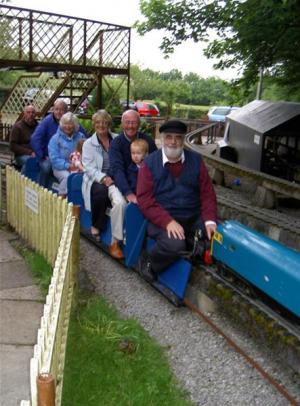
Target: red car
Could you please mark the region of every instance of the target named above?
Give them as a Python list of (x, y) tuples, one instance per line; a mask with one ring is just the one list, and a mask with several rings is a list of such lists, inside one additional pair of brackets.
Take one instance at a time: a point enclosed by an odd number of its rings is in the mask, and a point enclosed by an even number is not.
[(160, 112), (158, 108), (155, 104), (150, 103), (146, 102), (138, 101), (135, 103), (137, 110), (139, 113), (141, 117), (156, 117), (160, 115)]

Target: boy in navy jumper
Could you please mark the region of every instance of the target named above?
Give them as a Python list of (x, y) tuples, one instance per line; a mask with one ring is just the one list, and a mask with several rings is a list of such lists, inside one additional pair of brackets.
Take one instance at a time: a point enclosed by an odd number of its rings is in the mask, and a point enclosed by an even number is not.
[(136, 139), (131, 143), (130, 148), (132, 162), (129, 166), (127, 171), (127, 175), (128, 181), (132, 191), (136, 194), (136, 189), (138, 173), (140, 167), (145, 157), (148, 153), (149, 147), (147, 142), (143, 139)]
[(183, 148), (185, 135), (187, 131), (187, 127), (182, 121), (170, 120), (161, 126), (159, 130), (161, 134), (162, 149), (147, 156), (139, 172), (137, 188), (137, 201), (145, 217), (149, 220), (148, 229), (148, 235), (157, 241), (150, 252), (147, 266), (141, 271), (145, 279), (152, 281), (156, 278), (158, 272), (162, 271), (179, 258), (181, 252), (186, 251), (186, 241), (188, 237), (193, 235), (197, 229), (204, 229), (209, 240), (216, 229), (217, 213), (216, 196), (204, 162), (201, 155)]

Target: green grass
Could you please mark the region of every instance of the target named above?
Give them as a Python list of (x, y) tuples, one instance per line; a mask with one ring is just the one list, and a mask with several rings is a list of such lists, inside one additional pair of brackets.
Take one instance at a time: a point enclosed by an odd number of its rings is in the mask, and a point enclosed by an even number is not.
[(175, 103), (174, 106), (175, 110), (177, 108), (197, 110), (203, 112), (207, 112), (211, 106), (203, 105), (189, 105), (177, 103)]
[(205, 119), (207, 113), (209, 109), (209, 106), (202, 106), (178, 104), (176, 103), (173, 107), (173, 114), (176, 116), (187, 119)]
[(13, 242), (14, 246), (23, 257), (31, 272), (37, 285), (39, 286), (42, 292), (46, 297), (49, 285), (51, 281), (52, 273), (52, 268), (41, 255), (33, 251), (22, 242), (19, 239)]
[(62, 406), (139, 406), (158, 405), (187, 406), (192, 404), (186, 398), (184, 391), (179, 388), (170, 370), (164, 350), (156, 344), (135, 320), (131, 319), (124, 320), (120, 318), (115, 310), (99, 297), (90, 297), (84, 299), (80, 298), (77, 307), (72, 313), (68, 339), (65, 369)]
[[(104, 299), (95, 296), (79, 294), (72, 311), (69, 329), (64, 377), (62, 406), (172, 406), (189, 406), (193, 404), (187, 400), (187, 394), (179, 385), (170, 369), (165, 351), (151, 338), (134, 319), (122, 319), (114, 308), (106, 303)], [(41, 255), (35, 253), (18, 239), (13, 245), (23, 257), (31, 270), (36, 282), (46, 295), (53, 271)]]

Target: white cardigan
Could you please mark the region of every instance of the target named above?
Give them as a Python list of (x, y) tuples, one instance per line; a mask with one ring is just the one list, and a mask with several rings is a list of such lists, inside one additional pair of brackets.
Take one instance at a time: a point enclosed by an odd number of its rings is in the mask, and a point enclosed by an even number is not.
[[(84, 201), (85, 209), (91, 212), (91, 198), (90, 194), (92, 185), (94, 181), (101, 182), (102, 178), (106, 176), (106, 173), (102, 172), (103, 162), (103, 148), (99, 141), (95, 132), (92, 136), (83, 143), (82, 156), (82, 163), (84, 168), (84, 172), (82, 186), (82, 193)], [(114, 133), (109, 134), (114, 138), (118, 135)]]

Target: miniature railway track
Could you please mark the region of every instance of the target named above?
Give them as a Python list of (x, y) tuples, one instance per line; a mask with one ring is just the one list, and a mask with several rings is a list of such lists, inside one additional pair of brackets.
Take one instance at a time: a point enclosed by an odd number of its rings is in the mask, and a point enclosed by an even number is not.
[(264, 313), (269, 320), (273, 320), (277, 323), (278, 327), (284, 329), (286, 333), (293, 337), (297, 340), (300, 346), (300, 319), (295, 317), (290, 319), (286, 318), (278, 312), (271, 307), (266, 304), (259, 296), (259, 294), (254, 292), (254, 290), (252, 294), (247, 293), (248, 286), (242, 283), (235, 277), (227, 278), (218, 272), (217, 267), (213, 266), (211, 267), (205, 267), (205, 273), (215, 280), (217, 284), (218, 283), (222, 283), (226, 287), (230, 289), (233, 293), (238, 295), (251, 306), (256, 309), (260, 312)]
[[(219, 213), (220, 219), (234, 218), (243, 223), (294, 249), (299, 250), (300, 244), (300, 214), (298, 218), (279, 211), (259, 207), (255, 204), (254, 195), (250, 192), (246, 193), (220, 186), (215, 186), (218, 202)], [(276, 195), (300, 200), (300, 185), (240, 166), (236, 164), (213, 155), (206, 152), (204, 146), (195, 143), (198, 139), (200, 133), (210, 126), (206, 126), (189, 133), (186, 138), (186, 146), (190, 149), (202, 155), (208, 166), (221, 171), (229, 175), (240, 178), (242, 183), (244, 178), (256, 187), (261, 186), (269, 190)]]
[(240, 194), (236, 193), (229, 193), (224, 190), (220, 191), (220, 188), (216, 188), (218, 199), (218, 203), (229, 208), (232, 207), (232, 203), (234, 202), (234, 207), (238, 212), (242, 212), (246, 214), (250, 218), (257, 219), (270, 225), (284, 230), (295, 234), (300, 236), (300, 219), (297, 219), (283, 213), (279, 213), (278, 211), (261, 208), (254, 206), (243, 198)]
[(207, 131), (211, 125), (207, 125), (187, 134), (185, 143), (188, 148), (202, 154), (207, 163), (215, 168), (235, 176), (244, 177), (251, 179), (260, 185), (275, 193), (278, 193), (295, 199), (300, 200), (300, 184), (299, 184), (275, 177), (261, 172), (255, 171), (245, 167), (218, 157), (214, 155), (207, 153), (202, 146), (196, 143), (201, 135), (201, 133)]
[[(235, 205), (235, 210), (240, 213), (243, 212), (251, 219), (257, 219), (266, 222), (272, 226), (277, 227), (286, 231), (295, 233), (300, 237), (300, 220), (292, 223), (289, 216), (282, 215), (281, 218), (278, 218), (278, 213), (273, 215), (273, 213), (264, 209), (254, 207), (250, 205), (240, 196), (233, 197), (227, 190), (218, 193), (218, 200), (220, 205), (226, 207), (231, 208)], [(244, 357), (249, 364), (254, 368), (291, 404), (297, 406), (299, 404), (295, 398), (290, 395), (286, 389), (280, 383), (264, 370), (261, 366), (242, 350), (240, 346), (237, 344), (225, 333), (208, 317), (204, 314), (187, 298), (184, 300), (184, 304), (196, 313), (212, 327), (215, 332), (223, 337), (232, 348)], [(295, 337), (299, 341), (300, 332), (298, 326), (291, 325), (286, 321), (278, 316), (276, 319), (276, 314), (271, 310), (267, 309), (264, 304), (253, 300), (246, 296), (243, 292), (237, 291), (237, 293), (252, 305), (259, 308), (262, 312), (267, 314), (270, 318), (276, 321), (284, 331), (291, 336)], [(211, 276), (221, 282), (229, 288), (232, 289), (228, 282), (222, 278), (222, 282), (215, 272), (211, 272)]]
[[(188, 298), (185, 298), (183, 304), (198, 317), (205, 321), (215, 333), (223, 338), (229, 346), (243, 358), (246, 362), (249, 365), (258, 372), (265, 381), (270, 385), (290, 404), (294, 406), (299, 406), (299, 403), (297, 399), (289, 393), (288, 389), (281, 383), (258, 362), (251, 356), (249, 355), (248, 351), (243, 349), (243, 345), (239, 344), (235, 339), (233, 339), (230, 333), (226, 332), (214, 321), (209, 316), (205, 314), (200, 310), (198, 306), (194, 305)], [(289, 331), (289, 334), (294, 335), (299, 332), (294, 326), (290, 326), (285, 330)], [(99, 244), (95, 244), (95, 242), (89, 239), (93, 244), (99, 248)], [(82, 237), (87, 238), (84, 233)], [(238, 293), (242, 296), (242, 291)], [(284, 325), (284, 321), (280, 324)], [(216, 274), (213, 271), (212, 274)]]
[(195, 265), (190, 282), (191, 289), (187, 292), (187, 301), (193, 303), (194, 307), (201, 308), (201, 303), (194, 299), (200, 292), (212, 300), (217, 309), (235, 324), (239, 325), (258, 342), (266, 345), (279, 355), (283, 362), (298, 374), (300, 373), (300, 319), (295, 315), (290, 313), (267, 296), (228, 269), (221, 267), (216, 263), (211, 266)]
[(223, 220), (230, 218), (231, 219), (235, 219), (251, 227), (277, 241), (291, 248), (299, 251), (300, 245), (300, 218), (281, 212), (277, 210), (273, 210), (257, 207), (240, 193), (223, 187), (216, 186), (215, 188), (217, 195), (219, 217)]
[(293, 406), (299, 406), (298, 402), (288, 391), (282, 384), (271, 375), (256, 361), (250, 356), (227, 334), (206, 315), (197, 307), (191, 302), (186, 298), (183, 303), (192, 311), (196, 314), (204, 321), (219, 335), (227, 342), (227, 344), (243, 357), (249, 365), (250, 365), (271, 385)]

